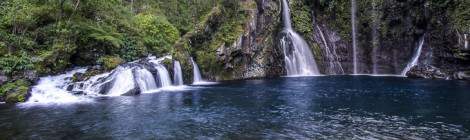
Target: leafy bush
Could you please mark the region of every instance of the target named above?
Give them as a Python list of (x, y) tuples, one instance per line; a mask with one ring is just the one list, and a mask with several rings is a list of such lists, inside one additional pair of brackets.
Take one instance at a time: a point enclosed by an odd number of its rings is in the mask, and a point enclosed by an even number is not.
[(137, 28), (141, 31), (143, 40), (145, 45), (152, 50), (152, 52), (159, 54), (169, 53), (171, 51), (171, 47), (179, 38), (179, 33), (177, 29), (163, 17), (159, 16), (156, 16), (148, 14), (140, 14), (135, 17), (135, 19)]
[(30, 70), (34, 68), (33, 63), (30, 57), (26, 53), (22, 53), (22, 54), (18, 56), (9, 54), (5, 56), (0, 58), (0, 70), (1, 70), (6, 74), (10, 75), (15, 74), (21, 71), (28, 70)]

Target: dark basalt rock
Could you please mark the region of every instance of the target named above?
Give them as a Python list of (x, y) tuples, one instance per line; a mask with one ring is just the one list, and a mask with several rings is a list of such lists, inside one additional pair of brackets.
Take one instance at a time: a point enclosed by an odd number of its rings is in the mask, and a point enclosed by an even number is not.
[(73, 76), (72, 81), (74, 82), (85, 81), (89, 79), (90, 77), (103, 73), (107, 72), (106, 71), (104, 68), (98, 65), (96, 66), (94, 66), (90, 68), (84, 73), (77, 73)]
[(23, 72), (22, 79), (26, 79), (26, 80), (34, 82), (34, 81), (38, 81), (39, 79), (38, 73), (36, 71), (32, 70), (28, 70), (28, 71)]
[(470, 71), (460, 71), (455, 73), (454, 73), (453, 77), (454, 79), (463, 80), (470, 80)]
[(449, 76), (445, 73), (441, 72), (442, 71), (438, 68), (433, 66), (427, 65), (420, 65), (413, 67), (406, 75), (410, 78), (419, 78), (436, 79), (448, 79)]
[(82, 91), (75, 91), (71, 93), (74, 95), (86, 95), (86, 93)]
[(138, 86), (134, 86), (136, 87), (121, 95), (124, 96), (130, 96), (139, 95), (141, 91), (140, 90)]

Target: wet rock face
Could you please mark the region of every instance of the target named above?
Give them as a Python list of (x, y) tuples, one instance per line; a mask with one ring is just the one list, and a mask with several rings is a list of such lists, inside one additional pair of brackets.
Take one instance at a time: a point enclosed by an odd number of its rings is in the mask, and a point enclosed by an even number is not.
[(453, 77), (454, 79), (463, 80), (470, 80), (470, 71), (460, 71), (455, 73), (454, 73)]
[[(39, 77), (36, 71), (32, 70), (28, 70), (28, 71), (23, 72), (23, 74), (21, 78), (22, 79), (26, 79), (26, 80), (34, 82), (35, 81), (39, 80)], [(18, 79), (20, 79), (19, 77)]]
[(427, 65), (420, 65), (413, 67), (406, 75), (410, 78), (419, 78), (436, 79), (448, 79), (449, 76), (438, 68), (433, 66)]
[(245, 25), (244, 31), (233, 44), (222, 44), (216, 51), (217, 61), (223, 65), (224, 71), (228, 71), (231, 73), (229, 77), (220, 76), (216, 76), (215, 80), (221, 80), (244, 79), (260, 77), (270, 77), (282, 75), (284, 73), (283, 62), (283, 57), (282, 50), (278, 44), (277, 37), (280, 25), (280, 8), (277, 1), (273, 0), (256, 0), (257, 8), (249, 11), (249, 19)]

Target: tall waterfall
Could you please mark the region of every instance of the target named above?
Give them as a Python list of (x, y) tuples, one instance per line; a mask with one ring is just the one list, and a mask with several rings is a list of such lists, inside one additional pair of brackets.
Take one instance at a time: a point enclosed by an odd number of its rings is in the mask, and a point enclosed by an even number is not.
[(464, 48), (467, 49), (468, 49), (468, 40), (467, 36), (469, 35), (465, 34), (464, 35), (464, 40), (465, 38), (464, 44)]
[(314, 58), (312, 53), (306, 41), (298, 34), (292, 29), (291, 21), (290, 16), (290, 11), (287, 0), (282, 0), (282, 4), (283, 12), (282, 14), (284, 23), (284, 32), (283, 30), (284, 35), (281, 39), (281, 45), (283, 48), (284, 53), (285, 65), (287, 72), (287, 76), (307, 76), (318, 75), (320, 74), (318, 70), (317, 65)]
[(357, 39), (356, 22), (356, 2), (355, 0), (351, 0), (351, 20), (352, 32), (352, 36), (353, 54), (353, 74), (358, 74), (358, 62), (357, 53)]
[(183, 78), (181, 66), (180, 62), (175, 60), (174, 62), (173, 60), (173, 64), (174, 70), (173, 69), (174, 75), (174, 84), (179, 86), (182, 85), (183, 85)]
[[(344, 74), (344, 71), (342, 67), (340, 61), (339, 63), (338, 57), (336, 51), (335, 45), (328, 45), (328, 43), (325, 37), (323, 32), (317, 23), (315, 26), (322, 40), (323, 44), (325, 48), (326, 56), (328, 60), (329, 73), (332, 74)], [(330, 50), (330, 47), (334, 47), (332, 48)]]
[(193, 83), (203, 82), (199, 67), (198, 67), (197, 63), (192, 59), (194, 58), (190, 58), (191, 61), (193, 66)]
[(377, 0), (373, 0), (372, 3), (373, 12), (372, 13), (372, 35), (372, 48), (373, 46), (372, 54), (373, 71), (372, 69), (373, 74), (378, 74), (377, 66), (378, 67), (377, 53), (379, 49), (380, 45), (379, 37), (380, 19), (379, 11), (378, 7)]
[(406, 76), (407, 72), (409, 72), (412, 68), (418, 64), (418, 61), (422, 51), (422, 48), (424, 44), (424, 35), (420, 40), (419, 46), (418, 47), (414, 54), (412, 59), (411, 60), (407, 65), (405, 69), (403, 70), (401, 74), (402, 76)]

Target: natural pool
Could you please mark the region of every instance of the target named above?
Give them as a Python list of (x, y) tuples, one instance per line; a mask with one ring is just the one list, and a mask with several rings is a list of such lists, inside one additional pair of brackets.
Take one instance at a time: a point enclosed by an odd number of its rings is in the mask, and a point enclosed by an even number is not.
[(470, 139), (470, 82), (459, 81), (421, 80), (394, 77), (348, 76), (322, 76), (320, 77), (303, 77), (266, 79), (224, 82), (214, 85), (189, 87), (185, 90), (161, 92), (136, 96), (104, 97), (96, 97), (93, 102), (69, 104), (8, 105), (4, 104), (0, 105), (0, 139), (146, 139), (150, 138), (163, 139), (276, 139), (377, 139), (389, 139), (393, 138), (404, 139)]

